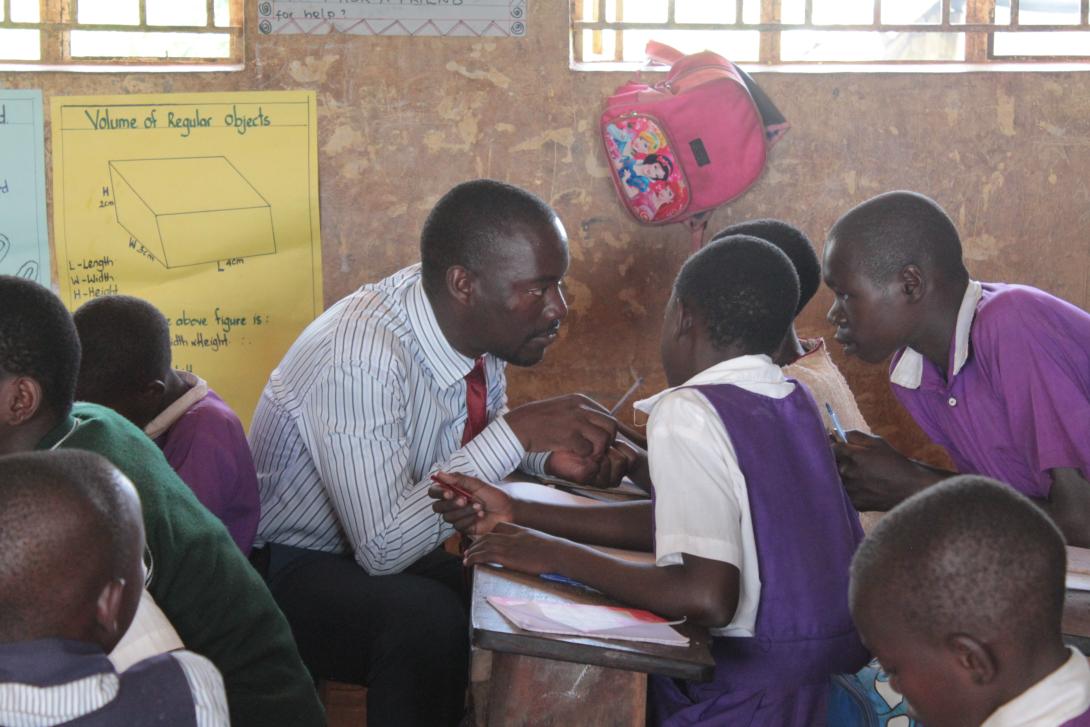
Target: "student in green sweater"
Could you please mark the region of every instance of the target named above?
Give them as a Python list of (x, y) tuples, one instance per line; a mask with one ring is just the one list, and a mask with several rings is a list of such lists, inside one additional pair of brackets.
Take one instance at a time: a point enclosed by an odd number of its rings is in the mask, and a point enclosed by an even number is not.
[(148, 589), (187, 647), (211, 660), (224, 676), (232, 725), (301, 727), (324, 724), (324, 716), (312, 682), (302, 663), (287, 623), (262, 581), (231, 540), (224, 526), (209, 513), (177, 476), (155, 444), (122, 416), (102, 406), (73, 402), (80, 352), (78, 337), (70, 314), (50, 290), (21, 278), (0, 275), (0, 455), (39, 449), (74, 448), (96, 452), (110, 461), (134, 483), (143, 504), (149, 575)]

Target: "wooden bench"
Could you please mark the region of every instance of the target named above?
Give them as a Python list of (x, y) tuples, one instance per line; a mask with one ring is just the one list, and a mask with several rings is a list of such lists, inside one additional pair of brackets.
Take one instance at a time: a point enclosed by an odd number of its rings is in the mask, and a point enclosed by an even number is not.
[(326, 711), (327, 723), (328, 727), (366, 727), (366, 697), (367, 691), (365, 687), (358, 685), (326, 680), (318, 682), (318, 691), (320, 699)]

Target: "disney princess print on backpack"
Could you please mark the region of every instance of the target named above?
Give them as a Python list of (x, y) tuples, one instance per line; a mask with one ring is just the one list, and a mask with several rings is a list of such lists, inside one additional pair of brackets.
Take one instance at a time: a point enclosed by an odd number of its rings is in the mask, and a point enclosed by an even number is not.
[(619, 190), (626, 195), (630, 209), (644, 222), (659, 222), (671, 219), (687, 206), (689, 193), (685, 178), (668, 143), (665, 133), (649, 116), (634, 114), (616, 120), (606, 126), (606, 151), (620, 181)]

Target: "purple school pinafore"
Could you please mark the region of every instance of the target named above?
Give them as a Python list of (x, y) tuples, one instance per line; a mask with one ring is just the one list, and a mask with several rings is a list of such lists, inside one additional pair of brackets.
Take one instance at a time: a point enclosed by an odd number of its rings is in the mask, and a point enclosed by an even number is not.
[(1064, 723), (1061, 727), (1090, 727), (1090, 709), (1088, 711)]
[(716, 665), (713, 679), (706, 683), (683, 682), (653, 675), (649, 682), (649, 710), (652, 723), (671, 726), (774, 725), (781, 727), (824, 725), (830, 675), (856, 672), (869, 659), (851, 620), (848, 605), (849, 564), (862, 535), (858, 516), (843, 490), (818, 409), (809, 391), (797, 383), (794, 391), (780, 400), (764, 396), (727, 384), (694, 387), (706, 397), (723, 421), (745, 476), (761, 578), (761, 593), (753, 637), (716, 637), (711, 646)]

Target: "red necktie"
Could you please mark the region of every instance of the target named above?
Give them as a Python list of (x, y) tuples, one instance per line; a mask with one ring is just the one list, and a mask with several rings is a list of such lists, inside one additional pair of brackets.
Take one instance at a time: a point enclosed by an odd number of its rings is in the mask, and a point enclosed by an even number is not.
[(487, 388), (485, 378), (485, 371), (484, 356), (476, 359), (474, 367), (465, 377), (467, 388), (466, 401), (467, 417), (461, 444), (464, 446), (485, 428), (487, 424)]

